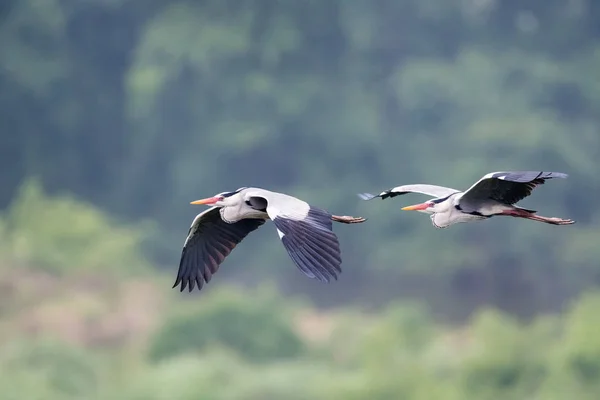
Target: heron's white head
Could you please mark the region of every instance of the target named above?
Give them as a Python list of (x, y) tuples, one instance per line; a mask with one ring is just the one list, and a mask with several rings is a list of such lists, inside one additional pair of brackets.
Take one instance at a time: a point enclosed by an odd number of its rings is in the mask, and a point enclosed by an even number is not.
[(449, 201), (446, 201), (450, 198), (446, 197), (445, 198), (433, 199), (426, 202), (414, 205), (409, 206), (402, 208), (402, 210), (409, 211), (418, 211), (423, 213), (430, 214), (440, 213), (448, 210), (451, 205)]
[(211, 197), (191, 202), (190, 204), (199, 205), (208, 205), (212, 206), (225, 207), (234, 205), (240, 203), (242, 200), (240, 194), (241, 191), (247, 188), (243, 187), (231, 192), (225, 192), (219, 193)]

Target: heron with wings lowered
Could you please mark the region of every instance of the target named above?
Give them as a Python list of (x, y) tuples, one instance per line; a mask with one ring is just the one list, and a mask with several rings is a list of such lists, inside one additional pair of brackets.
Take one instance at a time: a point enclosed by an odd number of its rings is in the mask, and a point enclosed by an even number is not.
[(288, 195), (258, 188), (244, 187), (232, 192), (220, 193), (212, 197), (191, 202), (191, 204), (207, 205), (212, 207), (197, 215), (192, 223), (183, 247), (177, 276), (173, 287), (180, 285), (180, 292), (187, 287), (190, 292), (196, 287), (200, 290), (204, 284), (209, 282), (229, 253), (251, 232), (257, 229), (269, 219), (273, 222), (283, 245), (290, 257), (297, 267), (305, 276), (324, 282), (329, 282), (341, 273), (341, 252), (337, 236), (332, 232), (332, 222), (351, 224), (365, 222), (364, 218), (333, 215), (324, 210), (310, 205), (304, 201)]

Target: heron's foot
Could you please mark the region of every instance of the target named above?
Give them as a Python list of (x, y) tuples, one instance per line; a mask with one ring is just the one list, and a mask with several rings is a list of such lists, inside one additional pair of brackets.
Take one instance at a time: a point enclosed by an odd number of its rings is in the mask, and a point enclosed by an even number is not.
[(515, 209), (517, 210), (507, 210), (502, 213), (502, 215), (507, 215), (515, 217), (523, 218), (535, 221), (556, 225), (568, 225), (576, 223), (574, 220), (555, 217), (546, 217), (538, 215), (537, 214), (528, 212), (525, 210)]
[(533, 215), (531, 219), (533, 219), (537, 221), (555, 225), (568, 225), (573, 224), (576, 222), (574, 220), (555, 217), (545, 217), (537, 215)]
[(564, 219), (556, 217), (550, 217), (552, 218), (547, 218), (547, 221), (545, 221), (552, 224), (561, 225), (568, 225), (573, 224), (576, 222), (574, 220), (568, 219)]
[(343, 216), (332, 215), (331, 217), (332, 221), (349, 224), (360, 223), (365, 222), (366, 218), (361, 217)]

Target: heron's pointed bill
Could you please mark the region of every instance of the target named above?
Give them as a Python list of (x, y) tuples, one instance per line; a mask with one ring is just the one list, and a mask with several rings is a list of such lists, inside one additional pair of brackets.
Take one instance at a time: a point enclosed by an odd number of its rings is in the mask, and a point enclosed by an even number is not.
[(210, 205), (215, 203), (219, 201), (221, 199), (218, 197), (210, 197), (212, 198), (207, 198), (199, 200), (193, 201), (189, 204), (196, 205)]
[(401, 210), (408, 211), (420, 211), (429, 208), (429, 204), (427, 203), (420, 203), (422, 204), (413, 205), (402, 208)]

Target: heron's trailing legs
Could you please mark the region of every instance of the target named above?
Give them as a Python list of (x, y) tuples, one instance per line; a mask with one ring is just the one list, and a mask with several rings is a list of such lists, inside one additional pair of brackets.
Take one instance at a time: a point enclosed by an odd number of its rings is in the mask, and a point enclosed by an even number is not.
[(339, 216), (333, 215), (331, 217), (332, 221), (348, 224), (361, 223), (365, 221), (366, 221), (366, 219), (362, 217), (343, 216)]
[(568, 219), (564, 219), (556, 217), (546, 217), (540, 216), (534, 213), (519, 209), (509, 210), (504, 211), (499, 215), (513, 216), (513, 217), (529, 219), (535, 221), (542, 222), (555, 225), (567, 225), (575, 223), (575, 221)]

